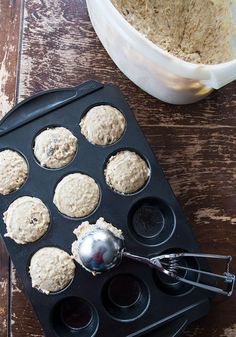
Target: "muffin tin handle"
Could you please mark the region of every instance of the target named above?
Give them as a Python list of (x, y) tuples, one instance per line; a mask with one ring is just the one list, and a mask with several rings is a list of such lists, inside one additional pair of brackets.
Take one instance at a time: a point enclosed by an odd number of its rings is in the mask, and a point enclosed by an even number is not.
[(0, 136), (7, 133), (16, 128), (25, 124), (54, 110), (75, 100), (100, 89), (103, 88), (103, 84), (96, 81), (88, 81), (76, 87), (57, 89), (49, 90), (42, 92), (40, 92), (24, 100), (18, 104), (6, 114), (0, 123)]
[(181, 335), (186, 327), (188, 323), (188, 319), (185, 318), (187, 317), (180, 317), (170, 321), (172, 322), (169, 321), (165, 323), (161, 326), (156, 329), (152, 329), (151, 331), (147, 332), (143, 331), (139, 334), (132, 334), (127, 337), (137, 337), (141, 336), (148, 337), (177, 337)]

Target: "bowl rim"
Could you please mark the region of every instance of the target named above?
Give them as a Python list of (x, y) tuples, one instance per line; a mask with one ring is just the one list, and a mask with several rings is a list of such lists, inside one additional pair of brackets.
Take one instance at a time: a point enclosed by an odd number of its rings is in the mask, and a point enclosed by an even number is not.
[[(202, 68), (202, 67), (211, 69), (222, 68), (222, 66), (229, 66), (236, 65), (236, 55), (234, 59), (224, 62), (214, 64), (198, 63), (194, 63), (187, 61), (184, 60), (165, 50), (154, 43), (150, 40), (127, 21), (124, 17), (118, 10), (112, 2), (111, 0), (104, 0), (100, 2), (105, 6), (107, 5), (113, 13), (113, 14), (117, 16), (124, 26), (126, 26), (134, 35), (151, 48), (155, 50), (168, 58), (176, 63), (177, 62), (182, 65), (186, 67), (191, 68), (192, 70), (196, 68)], [(86, 0), (89, 1), (91, 0)]]

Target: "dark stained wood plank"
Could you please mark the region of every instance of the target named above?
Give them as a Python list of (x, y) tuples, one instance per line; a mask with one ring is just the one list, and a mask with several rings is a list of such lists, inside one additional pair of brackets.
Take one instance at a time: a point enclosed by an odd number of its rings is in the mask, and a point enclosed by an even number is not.
[(24, 294), (22, 284), (17, 276), (16, 271), (14, 267), (11, 268), (12, 284), (12, 318), (11, 337), (42, 337), (44, 336), (39, 322), (38, 321), (30, 303), (28, 299)]
[(16, 80), (17, 61), (18, 53), (19, 24), (20, 20), (20, 12), (21, 0), (0, 0), (0, 43), (1, 41), (0, 48), (0, 118), (12, 107), (15, 102)]
[[(200, 128), (196, 128), (193, 135), (191, 129), (175, 128), (162, 128), (158, 133), (153, 135), (149, 128), (145, 129), (146, 133), (157, 157), (159, 157), (166, 175), (180, 202), (199, 242), (200, 242), (202, 251), (213, 253), (218, 252), (226, 255), (230, 254), (234, 256), (232, 269), (236, 271), (236, 261), (235, 257), (236, 247), (236, 234), (235, 230), (236, 220), (235, 204), (236, 197), (236, 193), (233, 187), (235, 178), (236, 168), (235, 148), (236, 140), (234, 130), (229, 131), (226, 137), (222, 131), (208, 129), (207, 134), (205, 129)], [(198, 336), (196, 337), (219, 336), (224, 336), (224, 330), (230, 327), (234, 330), (236, 306), (235, 296), (229, 299), (219, 297), (214, 301), (209, 314), (207, 317), (193, 324), (184, 334), (185, 337)], [(168, 145), (163, 149), (162, 138), (168, 137)], [(216, 271), (223, 271), (217, 268)]]
[[(0, 3), (0, 119), (15, 103), (16, 82), (17, 66), (18, 44), (19, 35), (20, 17), (20, 0), (13, 1), (3, 0)], [(0, 337), (7, 337), (10, 331), (9, 322), (10, 324), (9, 294), (10, 286), (9, 282), (10, 278), (9, 271), (10, 261), (3, 242), (0, 237)]]
[(3, 241), (1, 237), (0, 238), (0, 325), (1, 337), (7, 337), (8, 327), (9, 308), (8, 304), (9, 282), (9, 267), (10, 263), (8, 255)]
[[(89, 79), (96, 79), (109, 82), (116, 78), (120, 83), (125, 80), (125, 84), (134, 87), (114, 65), (99, 41), (89, 22), (85, 1), (80, 0), (54, 1), (47, 0), (45, 1), (26, 1), (25, 10), (25, 16), (24, 37), (22, 55), (21, 78), (21, 86), (20, 95), (22, 99), (34, 92), (53, 87), (75, 85)], [(37, 62), (40, 58), (41, 62)]]
[[(116, 67), (103, 48), (91, 26), (86, 9), (85, 0), (26, 0), (20, 75), (20, 99), (38, 91), (53, 87), (75, 85), (90, 78), (119, 85), (131, 106), (166, 174), (204, 251), (234, 255), (234, 272), (236, 268), (236, 234), (235, 230), (236, 220), (236, 194), (235, 190), (236, 170), (236, 138), (235, 134), (236, 124), (236, 84), (233, 83), (214, 93), (202, 102), (186, 106), (172, 106), (154, 99), (131, 83)], [(191, 325), (184, 334), (185, 337), (236, 336), (236, 298), (229, 299), (218, 297), (213, 303), (209, 316)], [(14, 323), (12, 329), (13, 337), (32, 336), (43, 337), (42, 332), (28, 302), (23, 295), (19, 281), (13, 277), (12, 312)]]

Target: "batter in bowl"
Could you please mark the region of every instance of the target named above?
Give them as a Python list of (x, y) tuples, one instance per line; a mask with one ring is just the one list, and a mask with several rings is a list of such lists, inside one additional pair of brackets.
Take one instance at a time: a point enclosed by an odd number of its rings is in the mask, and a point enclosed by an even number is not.
[(113, 3), (126, 20), (148, 39), (165, 50), (186, 61), (194, 63), (215, 64), (225, 62), (236, 58), (236, 53), (233, 49), (231, 39), (236, 37), (236, 30), (233, 21), (230, 9), (230, 4), (236, 1), (226, 0), (164, 0), (130, 0), (126, 1), (122, 0), (112, 0)]

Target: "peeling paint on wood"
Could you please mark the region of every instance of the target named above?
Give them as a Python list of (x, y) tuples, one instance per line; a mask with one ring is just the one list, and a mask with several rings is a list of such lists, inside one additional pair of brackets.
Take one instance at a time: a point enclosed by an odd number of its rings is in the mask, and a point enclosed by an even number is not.
[(207, 221), (215, 220), (217, 221), (228, 222), (232, 224), (236, 225), (236, 218), (232, 218), (223, 214), (221, 209), (207, 208), (201, 208), (203, 209), (199, 209), (196, 213), (196, 216), (200, 219), (198, 220), (207, 219)]
[(9, 258), (5, 250), (5, 246), (1, 237), (0, 238), (0, 332), (1, 332), (0, 336), (3, 337), (7, 337), (7, 333), (8, 327), (7, 327), (9, 311), (8, 304), (8, 296), (9, 286), (8, 281), (9, 271), (8, 266), (9, 268)]
[(14, 266), (12, 266), (11, 273), (12, 290), (13, 293), (18, 292), (22, 292), (22, 289), (18, 286), (18, 282), (16, 272), (16, 268), (15, 270)]
[(44, 336), (41, 329), (40, 325), (36, 318), (35, 314), (32, 309), (31, 305), (29, 301), (25, 296), (23, 290), (22, 284), (17, 275), (16, 271), (13, 266), (11, 270), (12, 286), (12, 304), (11, 308), (12, 316), (11, 318), (14, 322), (14, 324), (11, 324), (11, 333), (12, 331), (11, 337), (34, 337), (32, 336), (42, 337)]
[(235, 337), (236, 335), (236, 324), (233, 324), (233, 325), (225, 329), (224, 330), (223, 335), (222, 333), (221, 337)]
[(14, 97), (12, 101), (10, 101), (10, 97), (6, 95), (6, 90), (5, 90), (7, 82), (9, 79), (9, 71), (7, 70), (7, 66), (6, 64), (8, 53), (6, 52), (0, 66), (0, 108), (1, 116), (2, 116), (12, 107), (13, 103)]
[[(17, 65), (18, 41), (19, 35), (20, 13), (20, 0), (11, 1), (5, 0), (1, 0), (0, 3), (0, 119), (11, 109), (15, 102), (16, 83)], [(8, 325), (10, 312), (8, 304), (9, 304), (10, 289), (9, 278), (9, 258), (2, 240), (0, 237), (0, 337), (10, 337), (10, 328)]]
[(11, 109), (15, 102), (15, 87), (16, 83), (17, 63), (18, 41), (20, 5), (20, 0), (12, 1), (2, 0), (0, 3), (0, 40), (1, 44), (0, 51), (0, 118), (7, 112)]

